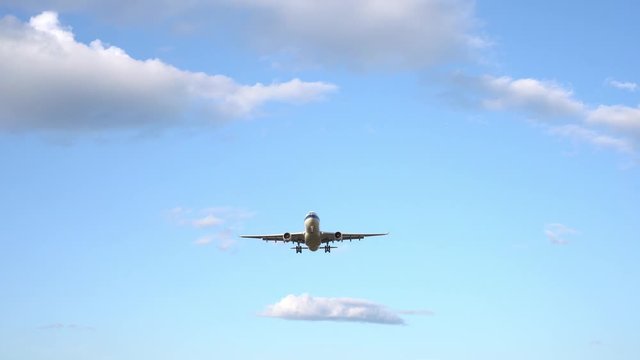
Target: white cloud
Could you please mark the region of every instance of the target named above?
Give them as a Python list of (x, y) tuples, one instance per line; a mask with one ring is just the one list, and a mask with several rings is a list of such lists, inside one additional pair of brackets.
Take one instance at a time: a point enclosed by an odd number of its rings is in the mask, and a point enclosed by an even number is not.
[(568, 124), (566, 125), (558, 126), (550, 128), (550, 132), (555, 135), (559, 135), (573, 139), (586, 142), (594, 145), (598, 147), (609, 148), (624, 153), (628, 153), (630, 154), (634, 152), (634, 146), (630, 141), (623, 139), (603, 134), (593, 130), (588, 129), (578, 125), (572, 124)]
[(630, 91), (633, 92), (638, 88), (638, 84), (637, 84), (633, 82), (623, 82), (612, 79), (607, 79), (606, 82), (609, 86), (622, 90)]
[(38, 327), (41, 329), (46, 330), (57, 329), (61, 329), (66, 328), (66, 325), (61, 323), (53, 323), (45, 325)]
[(223, 31), (233, 38), (244, 38), (268, 55), (287, 53), (301, 60), (326, 65), (340, 64), (359, 69), (373, 67), (396, 68), (421, 68), (449, 61), (470, 58), (477, 49), (488, 46), (488, 41), (478, 34), (479, 22), (475, 17), (473, 0), (226, 0), (198, 0), (192, 1), (170, 0), (107, 1), (65, 0), (7, 0), (14, 6), (25, 9), (40, 8), (45, 5), (49, 8), (93, 12), (101, 16), (134, 19), (138, 22), (152, 12), (154, 19), (180, 19), (179, 26), (195, 26), (186, 22), (200, 14), (207, 13), (242, 19), (241, 25), (226, 21), (224, 16), (211, 23), (209, 31)]
[(468, 76), (458, 74), (454, 80), (480, 92), (481, 97), (480, 102), (483, 107), (492, 110), (509, 110), (524, 111), (535, 116), (548, 118), (557, 117), (573, 117), (582, 115), (585, 110), (585, 105), (574, 98), (572, 92), (551, 81), (543, 81), (531, 78), (515, 79), (506, 76), (496, 77), (487, 75), (478, 77)]
[(39, 327), (39, 329), (44, 330), (62, 330), (66, 329), (71, 330), (94, 330), (94, 328), (93, 327), (75, 324), (53, 323), (45, 325)]
[[(221, 3), (226, 0), (139, 0), (132, 1), (128, 0), (3, 0), (2, 3), (18, 9), (29, 11), (41, 11), (45, 9), (56, 9), (65, 12), (76, 12), (91, 11), (103, 16), (114, 19), (123, 20), (151, 21), (154, 19), (140, 18), (144, 16), (151, 18), (162, 17), (168, 17), (174, 15), (183, 15), (190, 10), (194, 11), (200, 9), (207, 4), (212, 4)], [(152, 14), (155, 16), (148, 16)]]
[(500, 110), (522, 112), (535, 121), (545, 120), (551, 134), (558, 135), (629, 154), (634, 154), (640, 141), (640, 109), (619, 105), (604, 105), (590, 106), (575, 98), (573, 92), (554, 82), (529, 78), (515, 79), (506, 76), (500, 77), (488, 76), (471, 76), (458, 73), (453, 76), (452, 81), (462, 95), (454, 94), (452, 98), (464, 104), (470, 104), (494, 111)]
[(207, 236), (203, 236), (194, 241), (194, 244), (201, 246), (208, 245), (212, 243), (213, 241), (213, 236), (211, 235), (205, 235)]
[(284, 50), (323, 64), (345, 64), (356, 68), (385, 67), (418, 68), (466, 57), (476, 49), (487, 45), (487, 41), (474, 33), (478, 25), (474, 15), (473, 2), (465, 0), (328, 0), (324, 1), (308, 0), (241, 0), (235, 2), (236, 6), (245, 8), (255, 14), (255, 33), (260, 46), (270, 52)]
[(233, 232), (229, 229), (225, 229), (216, 233), (203, 236), (194, 241), (194, 244), (200, 246), (205, 246), (215, 244), (219, 251), (227, 251), (231, 250), (236, 243), (233, 237)]
[(404, 324), (404, 320), (397, 313), (383, 306), (366, 300), (347, 298), (335, 298), (315, 297), (307, 294), (298, 295), (287, 295), (278, 302), (272, 305), (267, 306), (266, 310), (260, 314), (263, 316), (295, 320), (330, 321), (364, 322), (368, 323), (391, 324), (395, 325)]
[(210, 214), (198, 219), (192, 220), (192, 225), (198, 228), (205, 228), (215, 226), (222, 224), (224, 220), (211, 214)]
[(586, 119), (588, 123), (593, 124), (604, 125), (621, 132), (636, 135), (640, 140), (640, 107), (634, 108), (621, 105), (614, 105), (610, 106), (604, 105), (599, 105), (598, 107), (589, 113)]
[(569, 241), (565, 238), (568, 236), (573, 235), (577, 233), (577, 231), (565, 225), (557, 223), (553, 223), (545, 225), (544, 233), (552, 244), (559, 245), (566, 245)]
[(169, 210), (168, 215), (173, 218), (183, 216), (183, 215), (191, 213), (192, 210), (181, 206), (177, 206)]
[(233, 227), (239, 223), (253, 216), (252, 212), (241, 209), (230, 207), (211, 207), (199, 209), (195, 209), (178, 206), (171, 209), (167, 212), (167, 216), (170, 221), (179, 225), (188, 226), (200, 229), (214, 227), (226, 224)]
[(107, 46), (97, 39), (88, 45), (76, 41), (70, 29), (60, 25), (56, 12), (44, 12), (25, 23), (8, 16), (0, 19), (0, 118), (0, 130), (20, 131), (33, 130), (93, 131), (108, 129), (133, 129), (193, 125), (236, 117), (249, 116), (267, 102), (302, 103), (315, 100), (336, 89), (335, 85), (322, 82), (306, 82), (296, 79), (283, 83), (243, 85), (228, 77), (180, 70), (157, 59), (139, 60), (132, 58), (123, 50), (114, 46)]
[(229, 229), (225, 229), (215, 234), (214, 235), (214, 240), (217, 244), (217, 248), (221, 251), (227, 251), (231, 250), (236, 243), (236, 240), (234, 239), (232, 231)]
[(210, 207), (197, 210), (180, 206), (177, 206), (167, 212), (167, 216), (169, 221), (181, 226), (186, 226), (201, 231), (206, 229), (207, 233), (203, 234), (193, 241), (194, 245), (201, 246), (216, 245), (217, 249), (221, 251), (229, 251), (233, 249), (236, 242), (234, 234), (245, 220), (252, 217), (253, 213), (245, 210), (231, 207)]

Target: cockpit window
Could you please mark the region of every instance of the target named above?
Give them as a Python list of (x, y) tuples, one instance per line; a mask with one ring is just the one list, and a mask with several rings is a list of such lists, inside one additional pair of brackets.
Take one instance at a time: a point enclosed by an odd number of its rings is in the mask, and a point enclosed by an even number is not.
[(310, 212), (305, 218), (306, 221), (309, 218), (314, 218), (318, 220), (319, 220), (319, 218), (315, 212)]

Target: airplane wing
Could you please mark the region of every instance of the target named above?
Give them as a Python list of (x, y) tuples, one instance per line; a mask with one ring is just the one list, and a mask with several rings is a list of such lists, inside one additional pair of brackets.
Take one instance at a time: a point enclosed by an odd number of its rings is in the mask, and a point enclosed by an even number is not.
[(352, 240), (360, 240), (366, 237), (381, 236), (389, 235), (386, 233), (340, 233), (340, 238), (336, 237), (337, 233), (329, 232), (322, 232), (322, 243), (336, 242), (337, 241), (339, 242), (347, 240), (351, 241)]
[(257, 235), (241, 235), (242, 238), (247, 238), (260, 239), (268, 242), (270, 241), (279, 242), (277, 241), (287, 242), (304, 243), (304, 233), (302, 232), (294, 233), (290, 233), (285, 233), (279, 234)]

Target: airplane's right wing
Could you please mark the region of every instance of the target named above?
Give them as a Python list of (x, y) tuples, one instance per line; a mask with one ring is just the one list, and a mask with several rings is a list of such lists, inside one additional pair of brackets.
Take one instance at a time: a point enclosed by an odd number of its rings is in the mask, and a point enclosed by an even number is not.
[(279, 234), (257, 235), (241, 235), (242, 238), (247, 238), (260, 239), (268, 242), (271, 241), (276, 242), (281, 241), (286, 243), (287, 242), (304, 243), (304, 233), (302, 232), (295, 233), (291, 233), (285, 232), (287, 233)]
[(389, 234), (387, 233), (343, 233), (342, 235), (342, 239), (345, 240), (351, 240), (362, 239), (366, 237), (379, 236), (384, 236)]

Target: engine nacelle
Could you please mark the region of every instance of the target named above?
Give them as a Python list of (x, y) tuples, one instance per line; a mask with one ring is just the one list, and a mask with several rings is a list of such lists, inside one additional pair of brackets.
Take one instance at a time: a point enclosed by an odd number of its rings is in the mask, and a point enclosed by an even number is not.
[(338, 231), (339, 232), (335, 232), (334, 237), (337, 240), (341, 240), (342, 238), (342, 233)]
[(291, 234), (288, 232), (287, 232), (283, 234), (283, 240), (286, 241), (290, 241), (291, 237)]

